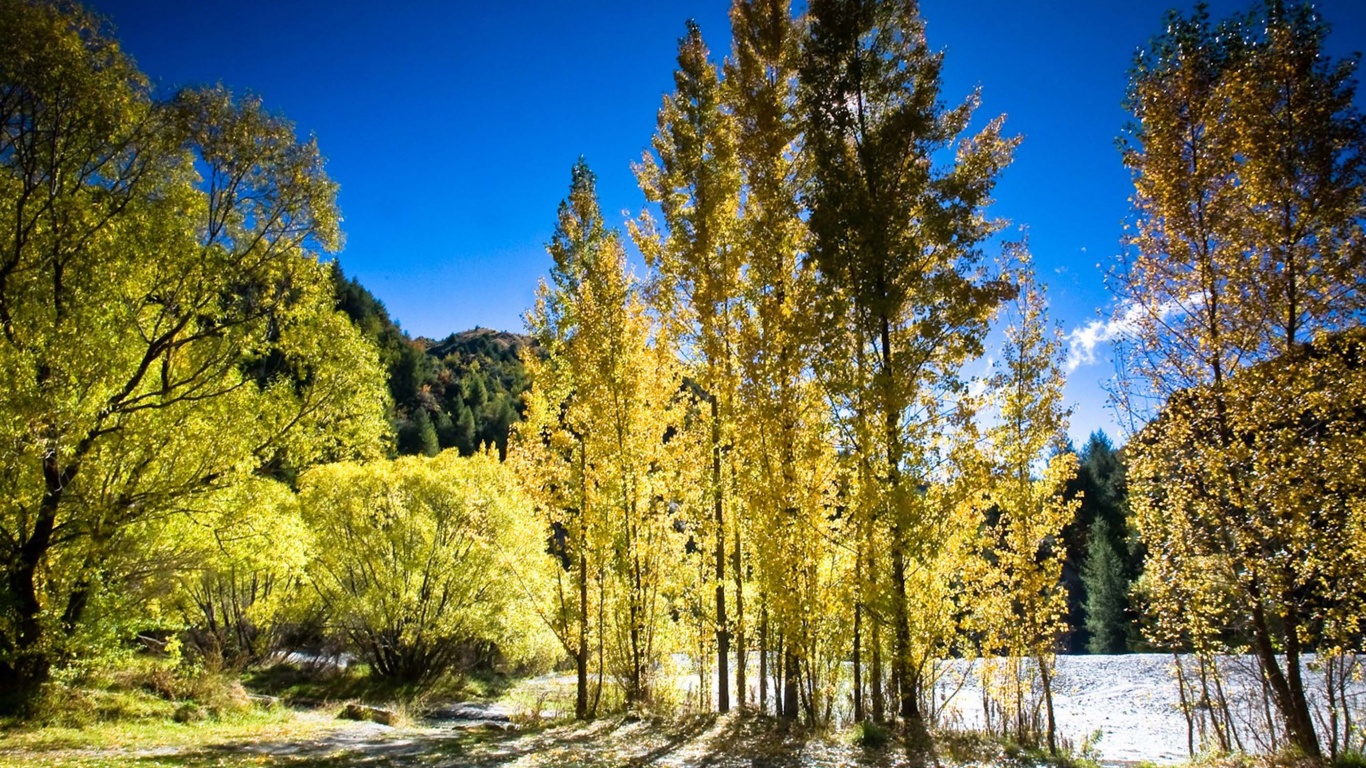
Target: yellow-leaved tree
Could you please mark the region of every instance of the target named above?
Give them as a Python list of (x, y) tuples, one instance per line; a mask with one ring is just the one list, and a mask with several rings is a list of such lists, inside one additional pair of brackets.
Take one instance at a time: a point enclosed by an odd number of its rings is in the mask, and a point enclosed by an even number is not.
[[(530, 491), (546, 537), (553, 574), (538, 611), (577, 666), (576, 716), (583, 719), (596, 714), (605, 674), (610, 673), (621, 687), (628, 704), (647, 702), (653, 693), (654, 679), (671, 647), (667, 629), (674, 554), (681, 548), (677, 483), (674, 409), (679, 401), (680, 384), (674, 350), (646, 312), (617, 233), (605, 228), (597, 202), (594, 176), (582, 159), (573, 170), (569, 198), (560, 206), (559, 221), (549, 249), (554, 262), (549, 283), (543, 283), (527, 323), (539, 346), (525, 353), (529, 380), (527, 419), (516, 428), (510, 459)], [(590, 698), (590, 662), (597, 661), (597, 681)]]
[[(912, 580), (927, 572), (940, 553), (946, 510), (928, 491), (952, 447), (939, 436), (952, 435), (962, 363), (980, 354), (989, 318), (1009, 287), (984, 273), (981, 245), (1000, 225), (984, 215), (998, 172), (1008, 164), (1017, 140), (1001, 135), (1002, 119), (992, 120), (974, 135), (964, 136), (979, 98), (974, 93), (954, 108), (940, 102), (940, 56), (929, 49), (916, 2), (861, 3), (816, 0), (809, 5), (810, 26), (800, 78), (805, 153), (811, 165), (809, 224), (826, 314), (822, 375), (842, 425), (843, 451), (857, 459), (862, 563), (874, 634), (891, 634), (891, 683), (903, 724), (920, 727), (927, 680), (920, 661), (946, 653), (955, 636), (936, 616), (943, 604), (918, 604)], [(874, 695), (875, 716), (881, 714), (879, 690)]]
[[(1130, 412), (1155, 419), (1132, 441), (1130, 488), (1135, 520), (1149, 551), (1142, 590), (1153, 617), (1151, 639), (1177, 647), (1190, 644), (1202, 658), (1250, 647), (1259, 663), (1286, 740), (1310, 758), (1323, 754), (1301, 668), (1306, 651), (1352, 649), (1338, 631), (1357, 602), (1340, 591), (1341, 579), (1366, 579), (1346, 531), (1355, 530), (1353, 464), (1321, 453), (1326, 444), (1349, 450), (1354, 438), (1316, 433), (1328, 424), (1359, 431), (1360, 425), (1336, 413), (1332, 392), (1354, 388), (1351, 365), (1329, 365), (1313, 351), (1360, 326), (1366, 301), (1366, 241), (1360, 213), (1366, 203), (1366, 125), (1354, 105), (1353, 62), (1334, 62), (1323, 53), (1327, 27), (1312, 6), (1272, 3), (1215, 27), (1202, 9), (1187, 18), (1174, 13), (1131, 71), (1127, 104), (1133, 115), (1124, 158), (1135, 179), (1133, 234), (1116, 282), (1135, 331), (1124, 355)], [(1222, 749), (1234, 746), (1227, 715), (1217, 735)], [(1306, 495), (1291, 491), (1303, 482), (1326, 492)]]
[(689, 21), (686, 34), (679, 42), (674, 93), (667, 95), (658, 115), (652, 154), (648, 152), (635, 169), (641, 190), (661, 211), (663, 232), (646, 212), (632, 227), (632, 235), (657, 277), (654, 299), (658, 313), (671, 325), (670, 336), (679, 339), (688, 362), (688, 372), (706, 403), (712, 459), (707, 484), (712, 506), (711, 536), (714, 565), (717, 709), (727, 712), (731, 702), (729, 664), (732, 638), (737, 641), (737, 687), (742, 698), (745, 688), (744, 571), (732, 567), (734, 615), (728, 614), (726, 597), (727, 561), (743, 549), (743, 521), (734, 487), (734, 460), (737, 371), (736, 331), (744, 254), (735, 241), (741, 182), (733, 115), (725, 108), (723, 85), (696, 23)]
[(541, 556), (541, 533), (513, 474), (491, 452), (463, 458), (453, 449), (430, 458), (417, 456), (369, 462), (328, 464), (308, 471), (300, 480), (304, 517), (318, 544), (309, 568), (310, 580), (325, 608), (329, 627), (345, 638), (378, 676), (401, 682), (425, 682), (497, 656), (514, 663), (545, 655), (550, 639), (528, 605), (529, 595), (521, 586), (522, 564)]
[(1018, 739), (1031, 741), (1040, 735), (1031, 714), (1036, 711), (1033, 681), (1039, 681), (1046, 722), (1042, 726), (1049, 751), (1058, 753), (1052, 694), (1053, 663), (1065, 626), (1068, 593), (1061, 577), (1066, 550), (1061, 534), (1075, 516), (1081, 499), (1066, 499), (1067, 485), (1076, 476), (1078, 461), (1075, 453), (1064, 449), (1068, 411), (1063, 405), (1061, 344), (1058, 331), (1048, 326), (1043, 296), (1034, 280), (1028, 255), (1016, 247), (1016, 263), (1011, 275), (1019, 293), (1005, 305), (1005, 345), (988, 389), (996, 407), (996, 423), (988, 430), (991, 470), (985, 499), (989, 524), (983, 527), (983, 547), (989, 564), (973, 589), (976, 594), (972, 607), (981, 636), (981, 650), (985, 658), (983, 676), (1001, 708), (1006, 729), (1013, 724)]
[(7, 0), (0, 7), (0, 197), (0, 506), (0, 697), (21, 705), (61, 660), (87, 654), (124, 616), (115, 610), (120, 592), (147, 585), (148, 570), (173, 580), (154, 549), (166, 521), (202, 510), (219, 493), (258, 472), (283, 476), (317, 461), (379, 451), (385, 431), (383, 379), (374, 353), (335, 308), (327, 269), (314, 256), (339, 244), (335, 191), (315, 142), (297, 140), (289, 123), (265, 110), (257, 99), (237, 99), (222, 88), (188, 90), (162, 101), (94, 16), (68, 5)]
[[(755, 556), (744, 561), (737, 546), (731, 567), (736, 574), (750, 564), (758, 591), (759, 705), (767, 709), (771, 650), (783, 648), (777, 711), (785, 717), (796, 717), (802, 703), (809, 722), (828, 722), (835, 698), (850, 616), (847, 586), (853, 559), (838, 545), (846, 519), (837, 513), (838, 468), (828, 407), (812, 371), (818, 339), (815, 269), (806, 254), (806, 232), (799, 195), (805, 179), (798, 161), (800, 130), (796, 97), (801, 31), (786, 0), (736, 0), (731, 11), (735, 52), (725, 66), (724, 97), (734, 119), (737, 154), (746, 191), (735, 235), (746, 268), (740, 279), (738, 327), (735, 336), (739, 375), (736, 411), (737, 486), (746, 513), (745, 528)], [(737, 652), (737, 663), (744, 665), (745, 654)]]

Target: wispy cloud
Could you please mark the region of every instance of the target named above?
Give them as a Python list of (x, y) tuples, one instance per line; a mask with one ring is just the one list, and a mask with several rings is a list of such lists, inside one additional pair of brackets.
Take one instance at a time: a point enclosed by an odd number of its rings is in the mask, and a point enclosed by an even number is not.
[(1143, 311), (1140, 306), (1133, 304), (1125, 305), (1113, 318), (1094, 320), (1082, 327), (1073, 329), (1066, 337), (1068, 344), (1068, 356), (1066, 362), (1066, 369), (1069, 374), (1081, 366), (1096, 363), (1096, 349), (1100, 345), (1131, 334), (1135, 329)]
[[(1108, 343), (1128, 336), (1132, 336), (1148, 309), (1138, 304), (1127, 303), (1120, 306), (1112, 317), (1093, 321), (1082, 327), (1073, 329), (1066, 337), (1069, 346), (1066, 370), (1071, 373), (1081, 366), (1096, 363), (1096, 348), (1104, 343)], [(1190, 311), (1201, 305), (1200, 296), (1191, 296), (1185, 304), (1172, 300), (1157, 307), (1156, 312), (1159, 320)]]
[(981, 397), (986, 391), (989, 383), (988, 378), (995, 363), (995, 357), (988, 355), (983, 362), (983, 374), (979, 376), (974, 376), (969, 383), (968, 388), (968, 396), (975, 399)]

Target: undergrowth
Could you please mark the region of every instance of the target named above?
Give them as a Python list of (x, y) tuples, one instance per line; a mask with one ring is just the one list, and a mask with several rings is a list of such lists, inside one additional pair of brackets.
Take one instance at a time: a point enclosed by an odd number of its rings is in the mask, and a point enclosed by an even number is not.
[(286, 663), (280, 663), (248, 671), (243, 678), (246, 688), (254, 692), (275, 697), (292, 706), (323, 707), (339, 702), (356, 701), (403, 709), (416, 714), (423, 712), (434, 702), (498, 698), (510, 688), (510, 679), (497, 673), (485, 672), (462, 676), (447, 675), (430, 682), (407, 683), (388, 680), (372, 673), (366, 664), (352, 664), (343, 669), (333, 666), (317, 668)]

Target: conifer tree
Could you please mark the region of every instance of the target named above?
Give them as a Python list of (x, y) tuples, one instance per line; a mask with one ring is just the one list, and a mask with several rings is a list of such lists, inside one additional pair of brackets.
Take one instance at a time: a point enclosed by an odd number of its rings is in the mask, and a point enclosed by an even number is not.
[[(1069, 589), (1069, 627), (1068, 650), (1072, 653), (1085, 652), (1091, 642), (1087, 607), (1090, 583), (1085, 576), (1086, 565), (1099, 541), (1092, 536), (1093, 525), (1099, 520), (1105, 520), (1106, 544), (1119, 564), (1124, 585), (1119, 587), (1121, 595), (1127, 593), (1129, 583), (1138, 577), (1140, 553), (1136, 544), (1131, 548), (1124, 466), (1121, 454), (1102, 430), (1096, 430), (1079, 453), (1079, 469), (1076, 477), (1069, 487), (1069, 496), (1080, 496), (1079, 512), (1064, 530), (1062, 536), (1067, 548), (1067, 561), (1064, 565), (1063, 578)], [(1125, 625), (1112, 630), (1127, 639), (1125, 646), (1110, 652), (1127, 651), (1127, 640), (1136, 628), (1127, 609), (1121, 617)]]
[(1122, 559), (1111, 541), (1108, 521), (1098, 517), (1089, 530), (1090, 543), (1081, 574), (1086, 589), (1085, 626), (1089, 633), (1087, 651), (1097, 654), (1117, 654), (1127, 650), (1127, 621), (1126, 617), (1128, 581), (1125, 575)]

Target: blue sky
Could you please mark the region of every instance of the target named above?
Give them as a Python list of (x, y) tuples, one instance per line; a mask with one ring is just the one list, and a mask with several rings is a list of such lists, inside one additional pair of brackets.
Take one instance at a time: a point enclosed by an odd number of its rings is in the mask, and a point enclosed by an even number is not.
[[(344, 268), (377, 295), (409, 333), (437, 338), (477, 325), (516, 331), (549, 260), (544, 251), (574, 160), (582, 154), (598, 174), (603, 210), (618, 222), (644, 204), (629, 167), (649, 145), (661, 96), (672, 87), (675, 46), (686, 19), (695, 18), (718, 58), (730, 49), (726, 0), (624, 2), (365, 2), (342, 0), (240, 0), (228, 3), (91, 0), (90, 5), (112, 21), (125, 48), (159, 88), (220, 82), (238, 92), (252, 91), (318, 141), (338, 184), (347, 243), (339, 258)], [(1131, 187), (1115, 144), (1127, 116), (1120, 104), (1134, 51), (1159, 31), (1166, 8), (1190, 9), (1195, 3), (1170, 0), (1038, 0), (921, 0), (930, 45), (946, 51), (943, 98), (954, 103), (976, 86), (983, 90), (979, 121), (1004, 112), (1008, 130), (1025, 137), (1013, 164), (1001, 177), (992, 213), (1027, 228), (1040, 279), (1047, 285), (1052, 316), (1069, 333), (1098, 326), (1114, 309), (1103, 279), (1118, 250)], [(1115, 417), (1105, 405), (1105, 383), (1114, 373), (1104, 342), (1070, 374), (1066, 395), (1076, 406), (1070, 433), (1078, 444), (1096, 427), (1116, 435)], [(1366, 47), (1366, 4), (1357, 0), (1322, 0), (1317, 5), (1334, 27), (1328, 49), (1339, 58)], [(1245, 9), (1246, 3), (1210, 2), (1215, 19)]]

